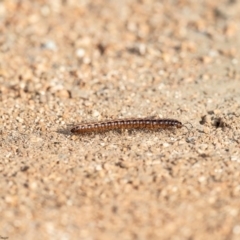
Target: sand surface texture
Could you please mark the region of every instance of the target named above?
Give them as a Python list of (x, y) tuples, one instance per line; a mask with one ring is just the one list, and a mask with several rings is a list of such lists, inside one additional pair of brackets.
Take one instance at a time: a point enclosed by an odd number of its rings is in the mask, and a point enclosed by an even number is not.
[[(62, 240), (155, 239), (187, 240), (194, 239), (240, 239), (240, 67), (240, 0), (167, 0), (163, 1), (145, 0), (82, 0), (26, 1), (9, 0), (0, 2), (0, 239), (57, 239)], [(78, 136), (70, 133), (71, 124), (119, 118), (144, 118), (149, 116), (178, 119), (189, 128), (156, 131), (116, 131)]]

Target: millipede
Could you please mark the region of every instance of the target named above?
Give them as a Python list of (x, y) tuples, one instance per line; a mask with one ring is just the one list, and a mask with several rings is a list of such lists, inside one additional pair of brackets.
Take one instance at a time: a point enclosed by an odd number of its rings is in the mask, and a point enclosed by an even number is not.
[(144, 130), (151, 130), (168, 129), (181, 128), (184, 126), (180, 121), (173, 119), (156, 119), (146, 118), (142, 118), (140, 119), (124, 119), (112, 120), (100, 122), (85, 123), (79, 124), (75, 126), (71, 129), (71, 132), (75, 134), (81, 134), (92, 133), (105, 132), (113, 130), (122, 130), (126, 129), (131, 130), (137, 129)]

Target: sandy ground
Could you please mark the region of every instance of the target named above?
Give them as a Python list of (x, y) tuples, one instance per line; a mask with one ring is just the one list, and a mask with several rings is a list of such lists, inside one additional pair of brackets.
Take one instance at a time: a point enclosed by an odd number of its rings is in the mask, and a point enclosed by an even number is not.
[[(0, 239), (80, 239), (84, 240), (107, 239), (170, 239), (174, 240), (189, 239), (240, 239), (240, 65), (240, 1), (235, 0), (167, 0), (163, 1), (145, 0), (82, 0), (26, 1), (9, 0), (0, 2)], [(171, 131), (128, 131), (78, 136), (71, 134), (69, 124), (118, 118), (145, 117), (174, 118), (188, 124), (189, 132), (184, 128)]]

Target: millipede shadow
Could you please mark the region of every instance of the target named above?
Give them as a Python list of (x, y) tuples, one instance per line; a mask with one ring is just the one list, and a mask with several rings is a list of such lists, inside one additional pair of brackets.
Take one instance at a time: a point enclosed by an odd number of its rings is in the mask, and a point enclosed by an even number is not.
[(127, 129), (119, 130), (121, 129), (116, 129), (105, 131), (88, 132), (82, 133), (71, 133), (71, 129), (64, 129), (58, 131), (59, 133), (67, 135), (84, 136), (88, 136), (93, 137), (98, 135), (99, 136), (106, 136), (111, 133), (114, 134), (119, 137), (123, 136), (126, 134), (133, 137), (136, 136), (137, 133), (144, 133), (146, 134), (151, 133), (155, 133), (172, 134), (176, 135), (178, 133), (172, 129), (164, 129), (166, 130), (160, 129), (155, 130), (143, 129)]
[(70, 135), (72, 135), (71, 131), (71, 127), (66, 127), (68, 128), (59, 128), (55, 131), (58, 133), (69, 136)]

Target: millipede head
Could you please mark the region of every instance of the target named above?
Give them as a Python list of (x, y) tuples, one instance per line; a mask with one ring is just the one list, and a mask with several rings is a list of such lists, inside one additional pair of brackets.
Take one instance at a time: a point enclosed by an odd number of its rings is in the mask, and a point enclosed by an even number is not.
[(71, 131), (72, 133), (76, 133), (79, 128), (80, 127), (76, 126), (72, 128)]
[(175, 124), (177, 128), (182, 128), (183, 126), (183, 125), (180, 121), (176, 121)]

